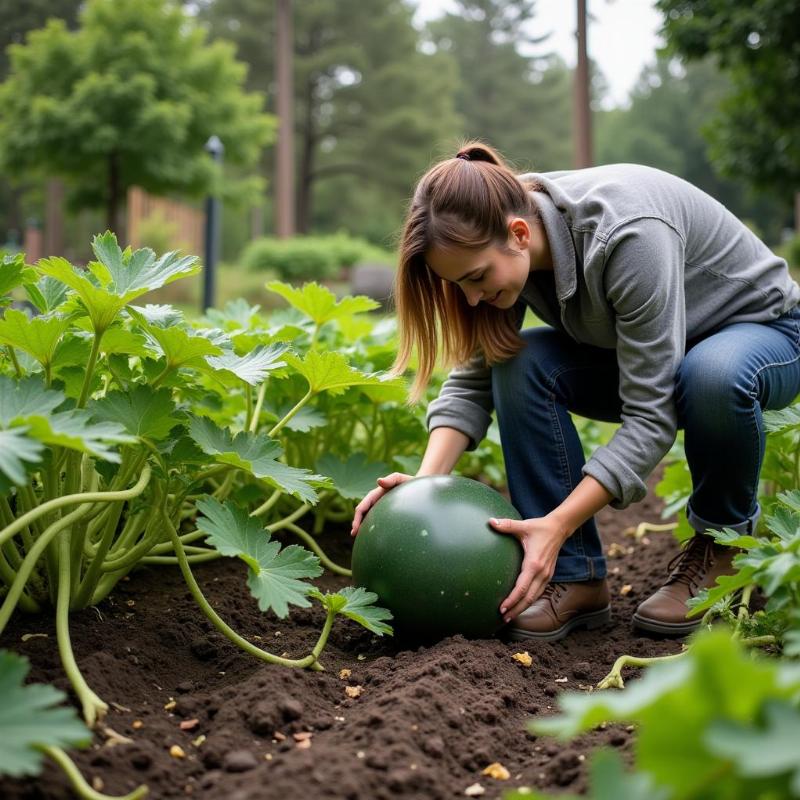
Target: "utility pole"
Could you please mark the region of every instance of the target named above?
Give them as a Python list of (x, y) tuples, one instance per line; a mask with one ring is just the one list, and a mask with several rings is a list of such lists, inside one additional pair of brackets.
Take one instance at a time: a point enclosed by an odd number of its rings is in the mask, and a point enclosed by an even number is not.
[(577, 0), (577, 61), (575, 73), (574, 98), (575, 144), (575, 167), (580, 168), (593, 166), (590, 95), (590, 84), (587, 39), (587, 0)]
[[(205, 313), (208, 308), (215, 307), (215, 286), (216, 270), (220, 249), (220, 224), (221, 202), (214, 191), (206, 198), (205, 233), (205, 260), (203, 272), (203, 288), (200, 312)], [(225, 148), (218, 136), (212, 134), (204, 147), (216, 164), (221, 165)]]
[(276, 98), (276, 108), (278, 120), (278, 129), (275, 170), (276, 184), (275, 209), (275, 233), (280, 238), (291, 237), (295, 232), (294, 152), (293, 140), (294, 136), (293, 113), (294, 100), (293, 85), (293, 34), (291, 0), (276, 0), (276, 75), (277, 79)]

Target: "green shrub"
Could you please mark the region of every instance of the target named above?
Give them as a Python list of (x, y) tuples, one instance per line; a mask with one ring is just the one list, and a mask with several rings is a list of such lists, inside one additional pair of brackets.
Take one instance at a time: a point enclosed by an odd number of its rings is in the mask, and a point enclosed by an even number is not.
[(285, 280), (331, 279), (338, 276), (340, 270), (364, 262), (393, 264), (393, 255), (363, 240), (341, 232), (334, 235), (296, 237), (289, 239), (266, 237), (255, 240), (246, 247), (242, 255), (242, 264), (247, 270), (266, 271)]

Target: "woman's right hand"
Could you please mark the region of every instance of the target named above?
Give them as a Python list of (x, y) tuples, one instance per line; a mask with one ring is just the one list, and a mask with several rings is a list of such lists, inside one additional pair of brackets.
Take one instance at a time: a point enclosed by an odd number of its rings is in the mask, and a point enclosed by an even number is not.
[(391, 474), (377, 479), (378, 486), (369, 492), (356, 507), (352, 524), (351, 536), (356, 536), (362, 521), (372, 506), (376, 503), (390, 490), (400, 484), (412, 479), (414, 476), (402, 473), (396, 472)]

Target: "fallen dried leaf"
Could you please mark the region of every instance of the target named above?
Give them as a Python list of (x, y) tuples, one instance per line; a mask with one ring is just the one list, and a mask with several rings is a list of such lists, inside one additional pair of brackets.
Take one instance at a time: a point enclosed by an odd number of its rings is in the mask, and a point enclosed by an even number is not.
[(525, 652), (518, 652), (513, 654), (512, 658), (521, 664), (526, 667), (530, 667), (532, 664), (532, 658), (526, 650)]
[(182, 720), (179, 725), (180, 729), (186, 731), (191, 731), (199, 725), (199, 719)]
[(479, 783), (475, 783), (465, 789), (464, 794), (470, 797), (480, 796), (485, 793), (485, 788)]
[(619, 594), (622, 596), (626, 596), (633, 590), (633, 586), (630, 584), (626, 584), (621, 587)]
[(345, 687), (345, 692), (348, 697), (352, 698), (356, 698), (360, 696), (363, 692), (363, 686), (359, 685), (355, 686), (349, 686)]
[(352, 672), (350, 669), (344, 668), (340, 670), (339, 674), (339, 678), (343, 680), (350, 678)]
[(182, 759), (186, 757), (184, 750), (178, 745), (172, 745), (169, 750), (170, 756), (177, 759)]
[(510, 777), (510, 773), (500, 762), (494, 762), (487, 766), (482, 772), (482, 774), (497, 780), (508, 780)]

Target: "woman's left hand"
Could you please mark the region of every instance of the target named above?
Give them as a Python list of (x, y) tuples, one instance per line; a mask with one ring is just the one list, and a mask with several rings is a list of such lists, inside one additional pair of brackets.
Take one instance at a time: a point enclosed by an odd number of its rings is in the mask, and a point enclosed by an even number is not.
[(541, 595), (554, 572), (558, 553), (569, 534), (550, 517), (546, 517), (521, 520), (490, 518), (489, 523), (495, 531), (516, 537), (521, 543), (524, 553), (522, 568), (513, 590), (501, 605), (500, 611), (505, 621), (509, 622), (525, 610)]

